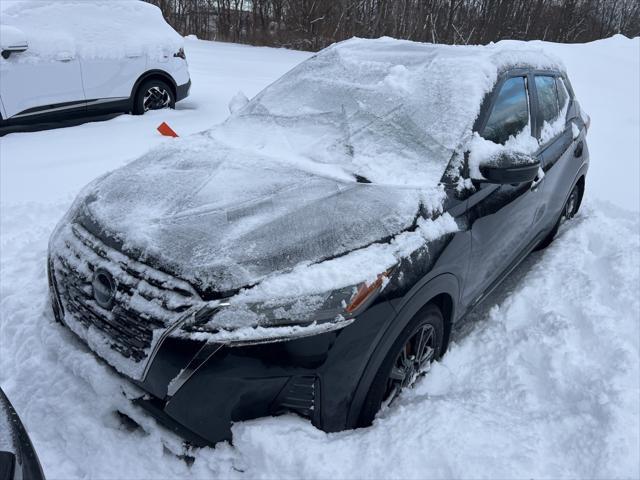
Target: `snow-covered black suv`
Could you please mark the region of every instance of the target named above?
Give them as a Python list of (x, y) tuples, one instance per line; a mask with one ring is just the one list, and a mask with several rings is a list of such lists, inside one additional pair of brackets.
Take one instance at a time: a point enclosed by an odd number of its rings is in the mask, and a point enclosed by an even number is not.
[(135, 161), (96, 180), (81, 193), (50, 239), (49, 280), (55, 315), (99, 355), (147, 393), (138, 402), (197, 445), (230, 438), (231, 422), (294, 411), (328, 432), (370, 424), (380, 408), (391, 404), (404, 388), (411, 387), (446, 350), (452, 326), (485, 297), (531, 250), (549, 245), (562, 221), (575, 215), (583, 195), (588, 164), (585, 136), (589, 120), (581, 110), (561, 63), (539, 51), (496, 45), (488, 47), (439, 46), (387, 39), (367, 40), (354, 39), (329, 47), (293, 69), (246, 104), (238, 106), (225, 123), (201, 134), (171, 141)]

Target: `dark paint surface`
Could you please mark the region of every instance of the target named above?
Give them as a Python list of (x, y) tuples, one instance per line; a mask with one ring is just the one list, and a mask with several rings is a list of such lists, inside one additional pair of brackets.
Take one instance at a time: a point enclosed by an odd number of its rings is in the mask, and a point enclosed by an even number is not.
[(11, 452), (0, 452), (0, 479), (5, 480), (21, 479), (38, 480), (44, 480), (44, 475), (39, 460), (27, 433), (15, 410), (2, 390), (0, 388), (0, 415), (6, 414), (10, 432), (0, 432), (0, 435), (10, 435), (16, 451)]
[[(230, 439), (232, 422), (293, 411), (310, 418), (314, 425), (329, 432), (358, 426), (359, 413), (374, 376), (393, 342), (406, 324), (429, 302), (440, 306), (445, 318), (445, 345), (454, 324), (503, 280), (556, 225), (567, 197), (588, 168), (588, 151), (585, 140), (586, 130), (574, 101), (570, 104), (565, 131), (536, 154), (546, 175), (539, 183), (528, 182), (510, 185), (476, 184), (474, 191), (460, 192), (451, 185), (445, 185), (448, 197), (444, 207), (456, 220), (460, 230), (424, 245), (396, 267), (385, 290), (353, 323), (342, 330), (278, 343), (237, 347), (223, 346), (204, 362), (170, 398), (166, 390), (172, 380), (200, 350), (202, 343), (171, 338), (163, 343), (140, 386), (153, 396), (146, 408), (173, 430), (177, 425), (196, 435), (184, 435), (198, 444)], [(532, 112), (532, 132), (538, 132), (537, 98), (532, 79), (533, 72), (514, 69), (497, 82), (496, 91), (505, 79), (516, 75), (527, 76)], [(494, 101), (490, 95), (484, 102), (475, 128), (481, 131)], [(573, 139), (572, 121), (582, 130), (579, 138)]]

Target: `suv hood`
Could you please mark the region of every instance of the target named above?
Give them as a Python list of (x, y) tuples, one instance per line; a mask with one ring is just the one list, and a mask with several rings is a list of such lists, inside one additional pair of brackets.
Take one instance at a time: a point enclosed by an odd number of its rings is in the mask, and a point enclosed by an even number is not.
[(269, 275), (287, 270), (301, 263), (315, 263), (353, 250), (395, 235), (412, 225), (420, 211), (425, 192), (417, 188), (358, 183), (349, 175), (331, 175), (307, 171), (269, 156), (225, 146), (204, 134), (188, 138), (188, 149), (184, 140), (173, 141), (171, 146), (156, 150), (95, 182), (83, 193), (75, 219), (106, 242), (110, 242), (127, 254), (187, 281), (207, 297), (223, 296), (240, 288), (256, 284)]

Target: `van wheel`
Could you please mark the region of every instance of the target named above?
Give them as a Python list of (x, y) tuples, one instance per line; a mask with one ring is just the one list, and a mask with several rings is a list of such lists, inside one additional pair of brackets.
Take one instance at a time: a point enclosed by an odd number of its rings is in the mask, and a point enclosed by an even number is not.
[(573, 188), (567, 200), (560, 216), (558, 220), (551, 231), (535, 248), (536, 251), (542, 250), (550, 245), (554, 239), (560, 227), (564, 222), (573, 218), (578, 211), (580, 206), (580, 200), (581, 194), (580, 185), (576, 184)]
[(138, 90), (135, 99), (133, 113), (139, 115), (151, 110), (156, 110), (175, 107), (175, 97), (172, 90), (169, 85), (161, 80), (153, 79), (142, 84)]
[(364, 403), (359, 420), (359, 426), (366, 426), (370, 425), (379, 411), (390, 406), (406, 388), (412, 388), (421, 377), (428, 373), (433, 362), (440, 358), (444, 335), (444, 321), (441, 311), (434, 305), (428, 305), (407, 325), (391, 347), (373, 381)]

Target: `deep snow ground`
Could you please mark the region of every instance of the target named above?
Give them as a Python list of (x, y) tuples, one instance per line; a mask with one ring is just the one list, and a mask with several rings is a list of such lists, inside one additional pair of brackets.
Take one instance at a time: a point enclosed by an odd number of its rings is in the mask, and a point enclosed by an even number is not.
[[(577, 219), (562, 228), (557, 240), (546, 251), (533, 254), (476, 313), (443, 359), (425, 379), (367, 429), (327, 435), (296, 416), (261, 419), (234, 426), (234, 448), (226, 444), (189, 453), (197, 458), (191, 467), (168, 451), (180, 452), (180, 441), (131, 406), (121, 391), (133, 388), (99, 361), (66, 330), (52, 323), (46, 291), (45, 266), (47, 237), (81, 186), (102, 172), (116, 168), (164, 140), (154, 130), (165, 119), (182, 135), (198, 131), (225, 119), (227, 101), (241, 88), (249, 97), (309, 54), (295, 52), (188, 40), (187, 51), (194, 84), (192, 95), (175, 110), (142, 117), (121, 116), (109, 121), (34, 133), (12, 133), (0, 139), (0, 384), (22, 417), (49, 478), (255, 477), (538, 478), (640, 477), (640, 82), (640, 39), (615, 38), (586, 45), (543, 45), (564, 59), (578, 97), (593, 121), (588, 137), (592, 160), (585, 202)], [(115, 413), (119, 409), (143, 424), (145, 429), (128, 430)]]

